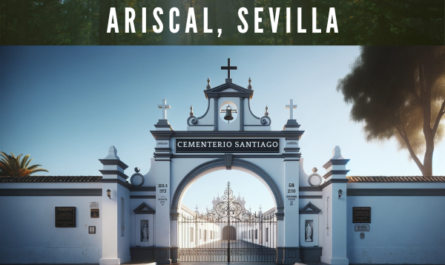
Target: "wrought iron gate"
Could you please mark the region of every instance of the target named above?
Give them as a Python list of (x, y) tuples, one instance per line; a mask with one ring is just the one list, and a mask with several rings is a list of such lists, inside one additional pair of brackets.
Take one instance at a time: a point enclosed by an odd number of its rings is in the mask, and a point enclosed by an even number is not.
[(205, 214), (187, 215), (181, 214), (178, 220), (179, 252), (179, 262), (274, 262), (276, 258), (276, 233), (277, 223), (275, 214), (267, 215), (252, 213), (244, 208), (237, 202), (229, 183), (220, 201), (215, 208)]

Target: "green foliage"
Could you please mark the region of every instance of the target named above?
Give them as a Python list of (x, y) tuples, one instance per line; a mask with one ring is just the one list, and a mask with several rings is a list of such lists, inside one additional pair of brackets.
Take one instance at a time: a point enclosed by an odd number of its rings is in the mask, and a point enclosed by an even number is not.
[(16, 157), (12, 152), (10, 156), (4, 152), (0, 152), (1, 153), (0, 164), (0, 177), (4, 177), (8, 176), (15, 177), (25, 177), (37, 172), (48, 172), (48, 170), (42, 168), (38, 168), (42, 165), (37, 164), (33, 165), (29, 165), (33, 158), (29, 159), (30, 155), (26, 155), (21, 159), (22, 154)]
[[(409, 151), (410, 155), (424, 175), (432, 175), (432, 159), (435, 145), (444, 135), (444, 127), (441, 121), (445, 113), (445, 47), (390, 47), (386, 46), (378, 47), (370, 46), (362, 48), (361, 54), (352, 67), (351, 73), (340, 80), (337, 89), (343, 93), (345, 101), (352, 104), (351, 116), (354, 121), (366, 123), (364, 129), (368, 140), (378, 139), (382, 140), (394, 137), (398, 140), (400, 147)], [(424, 159), (423, 164), (417, 156), (424, 152)]]

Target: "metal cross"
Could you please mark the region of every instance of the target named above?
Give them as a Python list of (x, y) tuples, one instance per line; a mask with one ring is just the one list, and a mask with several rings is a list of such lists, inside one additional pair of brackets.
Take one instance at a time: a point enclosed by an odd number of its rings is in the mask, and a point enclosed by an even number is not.
[(228, 70), (228, 79), (230, 79), (230, 70), (237, 70), (237, 66), (230, 66), (230, 58), (228, 58), (228, 66), (221, 66), (221, 70)]
[(293, 117), (293, 109), (296, 109), (297, 107), (297, 105), (293, 105), (293, 99), (290, 99), (290, 104), (285, 106), (287, 107), (285, 108), (290, 109), (290, 118), (292, 121)]
[(171, 106), (166, 104), (166, 100), (164, 98), (162, 101), (162, 105), (158, 105), (158, 109), (159, 108), (163, 110), (162, 113), (162, 119), (165, 119), (163, 120), (167, 119), (167, 109), (171, 109)]

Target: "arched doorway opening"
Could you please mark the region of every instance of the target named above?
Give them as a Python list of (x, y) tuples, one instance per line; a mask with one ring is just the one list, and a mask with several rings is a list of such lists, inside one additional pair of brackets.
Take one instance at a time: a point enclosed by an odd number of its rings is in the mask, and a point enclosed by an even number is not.
[[(177, 216), (177, 236), (179, 251), (178, 262), (214, 261), (219, 262), (245, 262), (249, 261), (256, 262), (272, 262), (276, 260), (277, 234), (278, 219), (283, 217), (282, 210), (283, 210), (281, 193), (270, 176), (259, 167), (249, 162), (240, 160), (238, 163), (234, 161), (233, 171), (226, 171), (226, 166), (220, 166), (221, 161), (212, 161), (196, 168), (184, 177), (175, 190), (172, 200), (172, 217)], [(207, 207), (203, 205), (192, 210), (194, 204), (185, 199), (186, 194), (199, 194), (199, 201), (206, 201), (205, 197), (206, 191), (213, 187), (217, 188), (212, 196), (216, 196), (216, 190), (224, 195), (213, 197), (212, 204)], [(236, 174), (242, 174), (236, 179), (250, 178), (247, 183), (238, 185), (234, 179), (232, 184), (228, 183), (224, 189), (217, 181), (227, 181), (226, 176)], [(268, 197), (271, 208), (265, 205), (264, 212), (254, 203), (261, 200), (261, 197)], [(240, 196), (239, 192), (244, 195), (248, 192), (259, 197), (249, 201), (249, 197)], [(254, 181), (263, 189), (259, 192), (254, 186)], [(202, 184), (204, 180), (209, 178), (213, 181)], [(200, 189), (194, 188), (200, 185)], [(173, 236), (172, 241), (176, 240)]]
[(227, 226), (223, 227), (223, 236), (222, 240), (237, 240), (237, 232), (235, 227), (233, 226)]

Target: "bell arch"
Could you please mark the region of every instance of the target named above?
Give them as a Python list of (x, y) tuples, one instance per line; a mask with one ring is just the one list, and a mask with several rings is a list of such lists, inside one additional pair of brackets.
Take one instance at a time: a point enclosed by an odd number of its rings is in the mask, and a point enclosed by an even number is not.
[[(240, 159), (233, 159), (232, 167), (237, 168), (248, 173), (252, 173), (261, 179), (262, 181), (270, 190), (276, 203), (277, 211), (276, 215), (278, 220), (283, 220), (284, 216), (284, 204), (282, 195), (278, 187), (270, 175), (265, 171), (254, 163)], [(172, 199), (171, 210), (171, 216), (173, 220), (177, 219), (179, 203), (184, 191), (189, 184), (198, 176), (209, 170), (227, 166), (225, 159), (214, 159), (216, 160), (209, 161), (199, 165), (190, 171), (181, 181), (175, 191)]]

